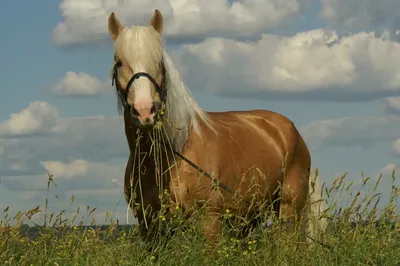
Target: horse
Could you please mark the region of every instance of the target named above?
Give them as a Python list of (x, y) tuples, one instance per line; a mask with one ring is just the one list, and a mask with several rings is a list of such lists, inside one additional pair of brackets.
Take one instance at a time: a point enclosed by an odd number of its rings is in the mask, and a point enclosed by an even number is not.
[[(113, 42), (114, 58), (112, 70), (112, 84), (115, 85), (120, 116), (123, 117), (126, 138), (130, 154), (125, 170), (124, 189), (125, 199), (141, 226), (141, 232), (146, 232), (153, 221), (160, 218), (156, 214), (166, 203), (170, 214), (174, 213), (177, 205), (190, 215), (200, 208), (206, 210), (206, 215), (202, 221), (201, 231), (205, 239), (213, 240), (221, 235), (222, 216), (228, 211), (236, 215), (255, 215), (263, 211), (261, 207), (267, 203), (275, 202), (274, 209), (278, 214), (280, 220), (299, 223), (302, 216), (307, 217), (311, 214), (321, 213), (326, 206), (322, 203), (306, 206), (310, 200), (321, 201), (321, 188), (318, 177), (311, 178), (311, 157), (309, 149), (293, 122), (281, 114), (266, 110), (207, 112), (198, 105), (164, 47), (163, 29), (164, 29), (163, 16), (156, 8), (147, 26), (123, 26), (113, 11), (108, 17), (108, 31)], [(324, 230), (326, 226), (323, 220), (315, 220), (307, 226), (313, 230)], [(166, 192), (170, 199), (165, 202), (163, 197)]]

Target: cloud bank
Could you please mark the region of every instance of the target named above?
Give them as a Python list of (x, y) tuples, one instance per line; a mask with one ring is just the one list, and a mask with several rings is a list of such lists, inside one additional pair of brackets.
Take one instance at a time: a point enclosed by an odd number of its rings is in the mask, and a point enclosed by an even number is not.
[(110, 13), (115, 12), (124, 25), (147, 25), (156, 8), (162, 12), (164, 19), (164, 37), (179, 39), (202, 38), (213, 35), (229, 37), (250, 37), (277, 27), (282, 23), (287, 23), (303, 9), (308, 7), (310, 0), (243, 0), (231, 2), (223, 0), (208, 0), (202, 1), (180, 0), (147, 0), (125, 1), (105, 0), (101, 1), (93, 0), (62, 0), (59, 5), (60, 13), (64, 20), (56, 25), (53, 32), (53, 41), (59, 45), (71, 45), (102, 40), (108, 37), (107, 26), (107, 20)]
[(379, 143), (390, 142), (394, 142), (399, 137), (400, 127), (400, 116), (392, 115), (383, 115), (381, 116), (349, 117), (316, 121), (311, 122), (305, 125), (300, 129), (305, 138), (307, 143), (314, 149), (321, 149), (330, 147), (347, 146), (345, 147), (358, 146), (370, 147)]
[(52, 161), (59, 161), (64, 162), (70, 160), (83, 159), (94, 162), (105, 162), (111, 159), (119, 158), (123, 158), (127, 160), (127, 149), (122, 120), (115, 116), (108, 117), (104, 116), (70, 118), (66, 119), (61, 117), (57, 108), (44, 101), (31, 103), (27, 108), (22, 110), (18, 113), (12, 114), (8, 120), (0, 122), (0, 156), (2, 159), (0, 163), (0, 175), (5, 176), (32, 175), (44, 172), (43, 165), (41, 162)]
[[(260, 40), (255, 42), (247, 42), (237, 41), (220, 38), (211, 38), (201, 43), (184, 45), (180, 55), (182, 63), (185, 67), (185, 73), (187, 77), (191, 77), (192, 87), (205, 88), (223, 95), (263, 98), (267, 99), (280, 97), (297, 99), (340, 100), (362, 100), (400, 94), (400, 66), (397, 61), (400, 56), (400, 44), (389, 39), (384, 35), (378, 36), (371, 32), (362, 32), (341, 38), (335, 31), (317, 29), (306, 32), (302, 32), (290, 37), (264, 34)], [(207, 79), (202, 78), (207, 75)]]
[[(101, 116), (93, 117), (62, 118), (59, 111), (55, 106), (43, 101), (37, 101), (32, 103), (26, 108), (17, 113), (10, 115), (9, 119), (0, 122), (0, 166), (2, 207), (10, 206), (14, 214), (20, 210), (26, 210), (44, 202), (46, 196), (47, 180), (47, 173), (52, 174), (57, 186), (56, 188), (51, 188), (50, 211), (58, 212), (66, 208), (68, 214), (74, 211), (69, 205), (70, 198), (75, 195), (75, 206), (83, 206), (87, 205), (100, 208), (95, 215), (96, 219), (104, 221), (106, 209), (116, 211), (114, 218), (123, 219), (126, 206), (123, 196), (123, 180), (126, 162), (128, 158), (128, 150), (124, 134), (122, 121), (118, 118)], [(51, 195), (57, 194), (56, 198)]]

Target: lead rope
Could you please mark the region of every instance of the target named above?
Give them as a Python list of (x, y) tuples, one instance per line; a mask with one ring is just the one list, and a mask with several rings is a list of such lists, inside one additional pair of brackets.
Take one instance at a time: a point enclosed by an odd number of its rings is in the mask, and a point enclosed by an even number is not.
[(207, 172), (195, 164), (180, 153), (173, 150), (173, 153), (177, 155), (191, 166), (197, 170), (211, 180), (217, 185), (227, 191), (233, 194), (235, 192), (230, 187), (220, 182), (216, 179), (212, 178), (212, 176)]

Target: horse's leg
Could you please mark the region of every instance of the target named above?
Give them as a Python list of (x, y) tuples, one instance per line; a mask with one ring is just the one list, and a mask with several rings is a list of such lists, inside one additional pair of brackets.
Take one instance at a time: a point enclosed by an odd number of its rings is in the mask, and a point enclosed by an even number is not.
[(286, 225), (289, 223), (290, 230), (300, 226), (301, 229), (304, 225), (304, 221), (300, 218), (302, 218), (302, 213), (307, 199), (308, 191), (308, 181), (309, 177), (310, 169), (307, 164), (299, 163), (295, 162), (287, 171), (283, 179), (282, 188), (280, 207), (280, 217)]
[[(128, 205), (131, 209), (132, 212), (135, 212), (135, 200), (133, 197), (135, 196), (134, 189), (135, 184), (134, 183), (133, 172), (133, 168), (134, 160), (133, 162), (134, 157), (133, 157), (132, 153), (130, 153), (128, 161), (126, 165), (125, 171), (124, 186), (124, 190), (125, 200)], [(137, 219), (137, 214), (136, 217)]]
[(133, 197), (134, 193), (134, 182), (132, 174), (133, 174), (133, 162), (134, 164), (132, 152), (130, 153), (128, 161), (126, 165), (125, 171), (124, 184), (124, 190), (125, 200), (128, 205), (131, 209), (137, 219), (138, 219), (140, 236), (143, 237), (143, 229), (141, 225), (141, 223), (143, 220), (143, 214), (141, 210), (136, 211), (135, 213), (135, 201)]
[[(143, 210), (141, 204), (140, 195), (139, 197), (140, 189), (136, 186), (138, 186), (137, 182), (138, 180), (133, 175), (134, 156), (131, 152), (126, 166), (125, 172), (124, 187), (125, 200), (128, 205), (137, 219), (138, 220), (139, 232), (140, 237), (145, 240), (148, 236), (147, 235), (149, 230), (146, 225), (150, 226), (151, 220), (151, 213), (149, 209)], [(136, 203), (139, 203), (139, 206), (136, 206)], [(145, 218), (144, 211), (147, 214)]]
[(220, 218), (221, 214), (220, 212), (216, 212), (209, 209), (207, 211), (207, 217), (204, 218), (202, 226), (202, 232), (204, 237), (209, 240), (215, 240), (218, 235), (220, 234), (221, 228), (221, 222)]
[(217, 191), (213, 191), (210, 196), (211, 196), (206, 206), (206, 216), (203, 218), (202, 229), (203, 236), (207, 239), (211, 241), (217, 239), (221, 232), (221, 226), (222, 220), (221, 222), (222, 206), (222, 195)]

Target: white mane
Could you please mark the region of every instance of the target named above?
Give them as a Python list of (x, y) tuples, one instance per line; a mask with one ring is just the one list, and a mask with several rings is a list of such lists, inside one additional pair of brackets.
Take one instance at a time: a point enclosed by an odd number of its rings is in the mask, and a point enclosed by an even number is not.
[[(166, 85), (167, 95), (166, 108), (164, 118), (168, 122), (164, 123), (171, 144), (176, 151), (181, 153), (190, 131), (192, 125), (196, 134), (200, 135), (200, 130), (198, 118), (206, 124), (211, 129), (215, 132), (211, 124), (205, 111), (198, 106), (166, 51), (163, 48), (163, 38), (151, 27), (134, 26), (130, 28), (124, 28), (115, 43), (115, 49), (118, 56), (126, 62), (141, 62), (148, 70), (150, 75), (156, 75), (156, 67), (163, 56), (166, 73)], [(122, 115), (122, 103), (118, 97), (118, 106), (119, 114)]]
[(164, 64), (166, 69), (167, 81), (167, 88), (166, 117), (168, 121), (170, 121), (175, 128), (181, 129), (180, 131), (173, 128), (167, 127), (169, 136), (172, 137), (171, 141), (177, 151), (181, 152), (189, 134), (191, 124), (196, 134), (200, 135), (200, 131), (198, 118), (206, 124), (211, 129), (215, 132), (205, 112), (197, 103), (193, 98), (191, 94), (174, 65), (168, 54), (164, 50)]

